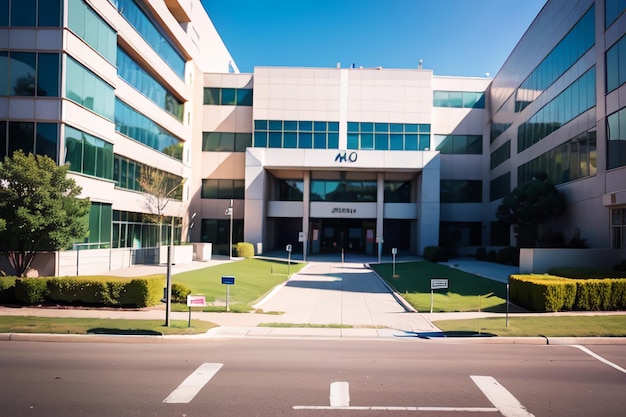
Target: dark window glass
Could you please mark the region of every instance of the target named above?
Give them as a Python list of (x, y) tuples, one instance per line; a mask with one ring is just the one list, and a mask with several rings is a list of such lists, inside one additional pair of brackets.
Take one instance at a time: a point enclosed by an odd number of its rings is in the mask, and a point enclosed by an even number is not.
[(205, 88), (204, 91), (204, 104), (207, 105), (219, 105), (220, 103), (220, 89), (218, 88)]
[(21, 149), (26, 154), (31, 153), (35, 153), (34, 145), (35, 131), (35, 124), (32, 122), (9, 122), (9, 134), (8, 155), (12, 156), (14, 152)]
[(221, 91), (221, 105), (236, 105), (236, 90), (232, 88), (223, 88)]
[(37, 96), (48, 96), (59, 97), (59, 54), (55, 53), (38, 53), (37, 84)]
[(312, 139), (313, 141), (312, 133), (299, 133), (299, 147), (303, 149), (311, 149), (312, 147)]
[[(5, 73), (3, 77), (0, 77), (0, 96), (5, 96), (10, 95), (9, 71), (5, 69)], [(0, 62), (3, 62), (4, 68), (8, 69), (10, 64), (8, 51), (0, 51)]]
[(375, 134), (375, 149), (378, 150), (388, 150), (388, 141), (389, 135), (387, 134)]
[(11, 6), (11, 26), (15, 26), (36, 27), (36, 22), (37, 0), (13, 0)]
[(235, 147), (234, 151), (237, 152), (245, 152), (247, 148), (252, 146), (252, 134), (250, 133), (236, 133), (235, 136)]
[(284, 135), (284, 140), (283, 147), (286, 148), (296, 148), (297, 146), (297, 133), (293, 132), (285, 132)]
[(58, 162), (57, 158), (58, 140), (58, 124), (54, 123), (37, 123), (36, 139), (35, 148), (37, 154), (46, 155)]
[(281, 148), (282, 146), (282, 133), (278, 132), (271, 132), (269, 135), (269, 147), (272, 148)]
[(384, 201), (387, 203), (411, 203), (411, 185), (410, 181), (385, 181), (384, 186)]
[(303, 195), (304, 185), (302, 180), (278, 180), (278, 201), (303, 201)]
[(7, 126), (7, 122), (3, 121), (0, 121), (0, 160), (2, 160), (7, 156), (7, 131), (6, 133)]
[(339, 134), (337, 133), (329, 133), (328, 136), (328, 141), (327, 148), (330, 149), (338, 149), (339, 145)]
[(22, 96), (35, 96), (37, 88), (36, 77), (36, 54), (33, 52), (10, 52), (9, 73), (13, 83), (10, 87), (9, 95)]
[(251, 89), (241, 89), (237, 90), (237, 105), (244, 106), (252, 106), (253, 104), (253, 90)]
[(3, 27), (9, 26), (9, 4), (10, 0), (0, 0), (0, 26), (5, 26)]
[[(38, 0), (38, 26), (58, 27), (60, 26), (61, 10), (61, 0)], [(13, 0), (14, 5), (17, 0)]]
[(268, 121), (266, 120), (255, 120), (254, 123), (254, 129), (257, 130), (267, 130), (268, 128)]
[(314, 148), (317, 149), (326, 149), (327, 147), (326, 138), (326, 134), (324, 133), (314, 133)]
[(263, 132), (255, 132), (254, 135), (254, 147), (258, 147), (263, 148), (267, 147), (268, 138), (268, 134)]
[(206, 199), (214, 199), (218, 198), (218, 180), (206, 179), (202, 179), (202, 185), (201, 198)]

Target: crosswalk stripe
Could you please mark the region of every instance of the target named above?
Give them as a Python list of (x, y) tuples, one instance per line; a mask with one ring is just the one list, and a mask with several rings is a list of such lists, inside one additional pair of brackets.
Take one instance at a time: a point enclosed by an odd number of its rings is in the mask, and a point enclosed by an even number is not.
[(494, 378), (490, 376), (469, 376), (473, 381), (494, 406), (499, 410), (504, 417), (534, 417), (534, 415), (528, 412), (522, 404), (503, 386)]
[(203, 363), (176, 388), (168, 397), (163, 400), (163, 403), (189, 403), (195, 396), (221, 368), (224, 365), (220, 363)]

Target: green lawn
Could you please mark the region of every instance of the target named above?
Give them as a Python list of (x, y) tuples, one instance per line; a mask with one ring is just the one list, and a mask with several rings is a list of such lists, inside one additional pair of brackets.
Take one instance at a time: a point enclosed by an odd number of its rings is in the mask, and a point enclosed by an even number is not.
[[(235, 284), (229, 287), (229, 308), (234, 312), (251, 310), (251, 306), (275, 287), (283, 282), (288, 278), (287, 274), (293, 275), (304, 267), (305, 263), (293, 263), (289, 266), (286, 262), (250, 258), (244, 260), (226, 263), (202, 269), (180, 273), (173, 276), (172, 282), (184, 285), (190, 289), (193, 295), (204, 295), (208, 303), (212, 303), (216, 305), (204, 309), (204, 311), (225, 311), (225, 304), (227, 292), (227, 286), (221, 283), (221, 276), (235, 276)], [(187, 304), (173, 304), (172, 311), (187, 311)]]
[(420, 312), (429, 312), (431, 303), (430, 279), (435, 278), (447, 278), (449, 285), (447, 290), (435, 290), (433, 296), (433, 312), (481, 311), (506, 312), (506, 284), (468, 273), (442, 265), (425, 261), (418, 262), (396, 263), (396, 271), (397, 278), (393, 277), (392, 264), (372, 264), (373, 269), (381, 276), (394, 288), (416, 309)]
[(172, 320), (169, 327), (164, 326), (164, 320), (138, 320), (116, 319), (67, 318), (22, 316), (0, 316), (0, 333), (38, 333), (61, 334), (97, 334), (150, 335), (193, 334), (206, 333), (209, 329), (217, 326), (216, 324), (204, 321), (196, 320), (191, 320), (191, 327), (188, 327), (188, 321)]
[(509, 317), (509, 326), (506, 327), (506, 317), (457, 320), (448, 320), (434, 321), (435, 325), (445, 332), (472, 332), (513, 337), (532, 337), (537, 336), (560, 337), (626, 337), (626, 315), (571, 316), (548, 317), (529, 316), (525, 317)]

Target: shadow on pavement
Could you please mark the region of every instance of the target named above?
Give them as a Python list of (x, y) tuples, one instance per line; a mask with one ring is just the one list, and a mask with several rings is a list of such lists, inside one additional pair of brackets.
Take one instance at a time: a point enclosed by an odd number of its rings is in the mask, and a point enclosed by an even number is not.
[(88, 334), (111, 335), (121, 335), (144, 336), (161, 336), (164, 335), (160, 332), (150, 330), (132, 329), (126, 329), (104, 328), (92, 328), (87, 331)]
[(497, 335), (489, 333), (481, 333), (465, 331), (452, 331), (444, 332), (440, 331), (426, 332), (414, 332), (406, 331), (404, 335), (395, 335), (398, 337), (415, 337), (425, 339), (438, 338), (469, 337), (497, 337)]

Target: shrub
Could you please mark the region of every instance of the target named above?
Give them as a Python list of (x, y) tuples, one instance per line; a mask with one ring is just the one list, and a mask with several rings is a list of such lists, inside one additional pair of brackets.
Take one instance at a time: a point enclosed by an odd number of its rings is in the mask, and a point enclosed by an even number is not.
[(20, 278), (15, 280), (15, 286), (14, 295), (16, 300), (27, 305), (33, 305), (43, 303), (46, 299), (48, 290), (47, 285), (47, 278)]
[(14, 301), (14, 294), (15, 284), (16, 278), (14, 277), (0, 276), (0, 302), (5, 303), (9, 303)]
[(506, 247), (499, 250), (496, 255), (496, 262), (501, 264), (512, 265), (519, 265), (519, 248), (511, 247)]
[(163, 294), (163, 279), (162, 275), (155, 275), (141, 278), (133, 279), (125, 285), (124, 291), (120, 294), (119, 303), (122, 306), (147, 307), (159, 304)]
[(487, 261), (492, 262), (496, 262), (497, 256), (497, 254), (495, 250), (490, 250), (488, 253), (487, 257)]
[(576, 282), (564, 278), (547, 275), (513, 275), (510, 279), (510, 295), (511, 301), (519, 305), (534, 311), (549, 311), (553, 312), (572, 309), (575, 303), (577, 290)]
[(191, 294), (191, 290), (187, 287), (181, 284), (177, 283), (172, 283), (172, 301), (181, 303), (186, 302), (187, 298), (187, 296)]
[(247, 242), (240, 242), (236, 244), (236, 252), (238, 257), (250, 258), (254, 257), (254, 247), (251, 243)]
[(431, 262), (447, 262), (449, 258), (448, 252), (445, 248), (441, 247), (433, 246), (429, 246), (425, 248), (423, 258)]
[(487, 259), (487, 252), (485, 248), (483, 247), (479, 247), (478, 249), (477, 247), (476, 253), (475, 255), (477, 260), (479, 260), (483, 261)]

